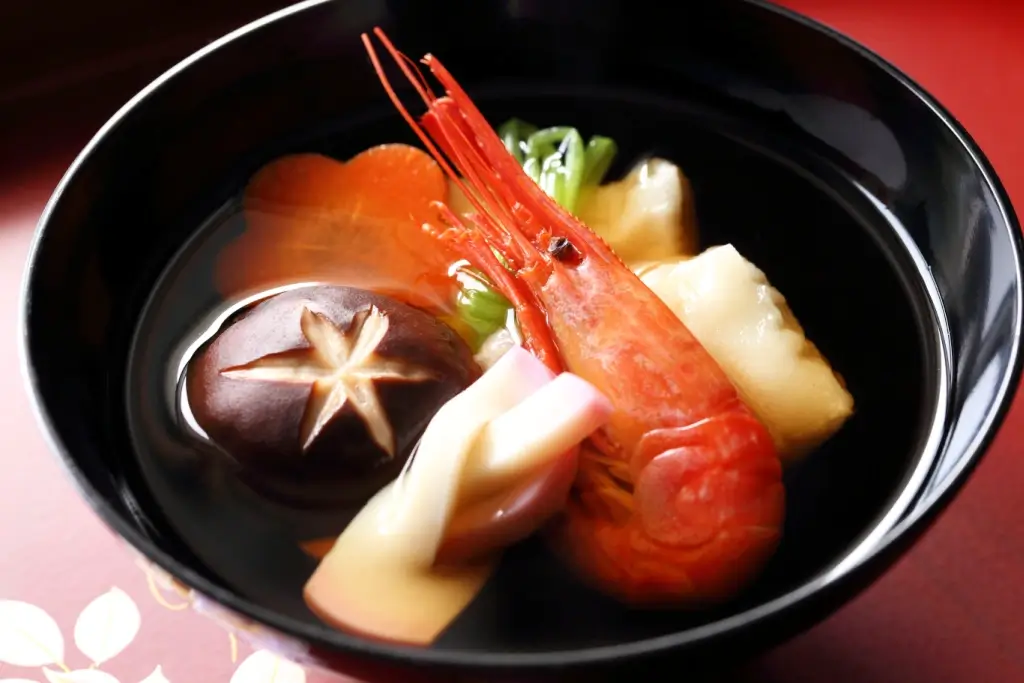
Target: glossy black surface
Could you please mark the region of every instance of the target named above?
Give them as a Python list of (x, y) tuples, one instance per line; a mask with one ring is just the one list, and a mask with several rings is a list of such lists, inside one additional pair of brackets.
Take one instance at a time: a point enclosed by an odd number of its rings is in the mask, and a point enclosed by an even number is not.
[[(787, 522), (782, 545), (762, 579), (741, 598), (713, 612), (630, 612), (578, 586), (537, 543), (516, 550), (480, 596), (434, 647), (440, 650), (555, 652), (659, 637), (741, 612), (809, 581), (852, 550), (854, 538), (890, 527), (908, 501), (896, 497), (916, 469), (919, 483), (936, 450), (924, 443), (937, 406), (943, 368), (926, 289), (900, 281), (896, 270), (915, 271), (887, 219), (852, 185), (815, 155), (786, 146), (743, 121), (728, 119), (697, 103), (670, 103), (581, 91), (573, 96), (512, 91), (477, 99), (498, 122), (514, 115), (549, 125), (566, 120), (613, 137), (621, 144), (620, 168), (653, 151), (684, 167), (697, 197), (703, 245), (730, 243), (759, 266), (784, 293), (810, 336), (844, 377), (857, 401), (856, 416), (816, 454), (787, 473)], [(318, 623), (302, 602), (302, 587), (316, 563), (299, 550), (298, 540), (338, 535), (349, 514), (283, 511), (253, 497), (174, 418), (176, 407), (168, 402), (168, 368), (181, 364), (174, 352), (208, 326), (210, 312), (226, 305), (213, 288), (211, 265), (217, 252), (245, 226), (235, 200), (203, 227), (155, 285), (153, 298), (142, 312), (126, 375), (128, 420), (145, 487), (169, 524), (160, 535), (180, 540), (218, 581), (258, 603), (312, 625)], [(386, 115), (347, 127), (343, 133), (296, 143), (297, 149), (313, 149), (345, 160), (371, 144), (410, 137), (396, 116)], [(639, 116), (648, 126), (638, 133), (631, 124)]]
[[(670, 658), (689, 673), (767, 647), (823, 617), (870, 582), (917, 538), (981, 456), (1018, 380), (1021, 301), (1019, 229), (997, 180), (963, 132), (912, 84), (860, 48), (776, 9), (739, 0), (702, 3), (699, 11), (646, 0), (401, 2), (354, 0), (303, 4), (211, 47), (153, 85), (103, 129), (66, 177), (44, 215), (26, 286), (24, 338), (29, 375), (44, 423), (81, 489), (102, 518), (137, 549), (186, 583), (245, 618), (253, 619), (291, 656), (375, 680), (411, 665), (449, 675), (453, 670), (560, 676), (587, 665), (608, 673)], [(371, 645), (334, 632), (260, 595), (248, 600), (197, 556), (141, 477), (125, 421), (125, 374), (132, 335), (157, 279), (187, 239), (263, 163), (289, 150), (314, 149), (346, 155), (403, 133), (363, 56), (357, 33), (379, 23), (408, 54), (437, 53), (495, 119), (510, 113), (614, 135), (632, 156), (656, 150), (678, 161), (692, 177), (706, 241), (733, 241), (787, 295), (811, 336), (846, 376), (859, 403), (858, 415), (831, 445), (791, 473), (787, 543), (763, 580), (735, 604), (703, 616), (624, 613), (568, 586), (527, 546), (516, 551), (492, 591), (475, 604), (479, 620), (458, 625), (431, 651)], [(477, 30), (449, 31), (453, 12)], [(540, 623), (523, 605), (548, 612)]]

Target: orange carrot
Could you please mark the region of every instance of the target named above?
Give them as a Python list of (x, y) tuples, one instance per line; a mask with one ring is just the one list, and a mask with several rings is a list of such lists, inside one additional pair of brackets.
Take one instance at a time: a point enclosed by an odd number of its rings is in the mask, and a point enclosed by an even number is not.
[(322, 560), (335, 544), (337, 540), (336, 536), (314, 539), (308, 541), (300, 542), (299, 545), (302, 551), (313, 559)]
[(245, 232), (222, 251), (215, 267), (216, 288), (226, 297), (299, 281), (318, 281), (375, 289), (423, 306), (439, 306), (451, 300), (454, 286), (445, 272), (454, 258), (422, 229), (423, 223), (437, 223), (437, 215), (430, 202), (446, 200), (447, 185), (441, 169), (431, 157), (419, 149), (403, 144), (386, 144), (369, 149), (344, 163), (314, 153), (282, 157), (259, 170), (245, 189), (242, 205), (247, 224)]

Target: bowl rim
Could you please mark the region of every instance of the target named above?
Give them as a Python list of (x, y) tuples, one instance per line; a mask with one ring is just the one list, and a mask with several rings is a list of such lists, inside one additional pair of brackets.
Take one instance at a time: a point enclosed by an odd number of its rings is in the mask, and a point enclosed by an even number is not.
[[(235, 40), (281, 20), (334, 0), (304, 0), (250, 22), (195, 51), (159, 75), (124, 104), (101, 126), (66, 170), (41, 213), (31, 242), (19, 294), (18, 342), (21, 376), (30, 396), (32, 411), (50, 451), (58, 457), (73, 485), (104, 524), (149, 561), (197, 593), (234, 612), (291, 638), (331, 651), (401, 665), (449, 666), (454, 668), (523, 670), (589, 666), (647, 656), (678, 648), (682, 649), (782, 614), (821, 590), (862, 570), (903, 537), (919, 535), (951, 501), (981, 461), (1005, 420), (1020, 382), (1024, 358), (1021, 352), (1024, 294), (1014, 301), (1015, 329), (1006, 371), (995, 394), (996, 400), (982, 422), (982, 426), (964, 448), (965, 454), (946, 475), (942, 485), (928, 492), (927, 501), (889, 529), (885, 536), (841, 573), (827, 569), (791, 591), (739, 613), (700, 626), (660, 636), (622, 643), (545, 652), (506, 653), (455, 649), (435, 649), (379, 643), (324, 627), (311, 625), (270, 610), (215, 585), (158, 548), (123, 519), (99, 495), (76, 466), (44, 406), (29, 346), (28, 321), (32, 303), (31, 287), (45, 230), (67, 187), (101, 142), (140, 104), (183, 71)], [(1010, 233), (1015, 279), (1020, 290), (1024, 292), (1024, 235), (1008, 195), (988, 159), (964, 127), (944, 106), (901, 70), (864, 45), (824, 23), (765, 0), (735, 0), (775, 14), (826, 37), (859, 55), (914, 95), (941, 121), (967, 152), (993, 194), (999, 214)]]

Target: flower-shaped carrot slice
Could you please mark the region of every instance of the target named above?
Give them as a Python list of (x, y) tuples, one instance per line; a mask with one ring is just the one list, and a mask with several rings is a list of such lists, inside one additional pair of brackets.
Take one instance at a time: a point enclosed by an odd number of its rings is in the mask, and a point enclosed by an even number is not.
[(247, 230), (221, 252), (214, 271), (217, 288), (226, 298), (295, 282), (316, 281), (372, 289), (427, 307), (440, 306), (450, 301), (455, 287), (446, 272), (453, 259), (439, 242), (425, 233), (421, 226), (438, 220), (430, 203), (446, 199), (447, 185), (441, 169), (426, 153), (405, 144), (388, 144), (371, 148), (344, 163), (314, 153), (285, 156), (263, 167), (250, 181), (242, 198)]

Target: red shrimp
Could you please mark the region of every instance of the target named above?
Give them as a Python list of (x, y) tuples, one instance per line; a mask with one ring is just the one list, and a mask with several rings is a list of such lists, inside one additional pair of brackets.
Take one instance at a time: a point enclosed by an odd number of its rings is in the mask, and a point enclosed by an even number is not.
[(746, 406), (723, 371), (675, 314), (629, 270), (602, 239), (554, 201), (527, 175), (462, 88), (435, 56), (427, 55), (421, 60), (447, 93), (435, 96), (420, 69), (377, 28), (374, 32), (427, 106), (418, 122), (394, 92), (367, 34), (362, 39), (388, 96), (443, 169), (469, 199), (477, 213), (463, 220), (442, 204), (436, 205), (447, 228), (423, 226), (485, 273), (514, 305), (526, 347), (556, 371), (569, 370), (596, 386), (614, 404), (613, 418), (581, 447), (577, 475), (565, 506), (548, 526), (552, 549), (592, 586), (626, 603), (641, 606), (667, 606), (720, 601), (732, 597), (758, 574), (779, 543), (785, 507), (781, 465), (768, 431)]

